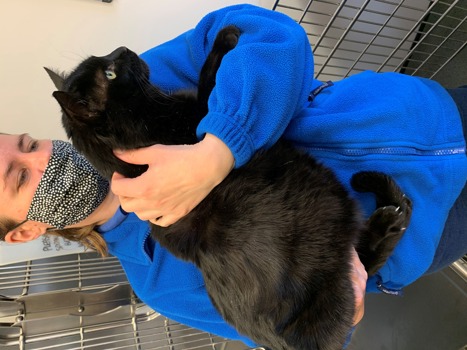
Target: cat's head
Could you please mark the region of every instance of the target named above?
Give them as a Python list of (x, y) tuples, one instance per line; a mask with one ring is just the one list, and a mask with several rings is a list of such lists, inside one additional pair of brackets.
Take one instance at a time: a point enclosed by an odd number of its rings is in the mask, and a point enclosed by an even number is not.
[(117, 102), (121, 106), (129, 104), (127, 100), (132, 100), (143, 93), (144, 86), (149, 85), (149, 70), (146, 64), (132, 51), (124, 47), (120, 47), (108, 55), (99, 57), (91, 56), (83, 61), (67, 76), (60, 75), (47, 68), (45, 68), (58, 90), (52, 94), (64, 111), (63, 124), (68, 136), (73, 139), (74, 125), (96, 125), (104, 121), (101, 114), (111, 108), (108, 101)]
[(146, 64), (132, 51), (124, 47), (120, 47), (108, 55), (99, 57), (93, 56), (86, 59), (68, 75), (64, 76), (46, 68), (48, 73), (58, 90), (52, 94), (62, 108), (62, 123), (67, 135), (77, 149), (87, 157), (91, 162), (104, 176), (109, 177), (114, 171), (118, 171), (127, 176), (133, 177), (142, 173), (147, 167), (143, 166), (131, 166), (121, 161), (113, 155), (112, 149), (141, 147), (140, 140), (136, 140), (130, 133), (125, 133), (122, 126), (133, 120), (132, 115), (139, 112), (137, 107), (143, 105), (139, 100), (144, 98), (145, 87), (150, 86), (149, 79), (149, 70)]

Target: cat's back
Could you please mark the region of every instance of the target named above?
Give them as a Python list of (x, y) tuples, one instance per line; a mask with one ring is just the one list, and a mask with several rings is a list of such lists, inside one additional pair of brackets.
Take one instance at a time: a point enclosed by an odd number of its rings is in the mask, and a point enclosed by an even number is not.
[[(281, 141), (265, 152), (260, 152), (244, 167), (234, 170), (193, 212), (172, 227), (168, 236), (182, 232), (190, 232), (194, 259), (203, 272), (207, 288), (214, 303), (225, 319), (242, 332), (255, 339), (277, 339), (277, 349), (286, 337), (311, 341), (315, 338), (304, 335), (320, 328), (328, 315), (320, 314), (320, 310), (337, 310), (331, 304), (342, 303), (342, 298), (350, 298), (346, 303), (351, 306), (352, 301), (342, 275), (348, 273), (349, 267), (343, 261), (350, 261), (350, 250), (358, 235), (361, 225), (356, 205), (333, 173), (302, 152), (296, 150), (285, 141)], [(338, 310), (349, 321), (349, 310)], [(257, 324), (254, 330), (245, 325)], [(297, 327), (292, 326), (298, 322), (304, 324)], [(288, 332), (304, 332), (301, 334), (288, 334)], [(302, 349), (318, 348), (311, 345)], [(335, 314), (336, 320), (343, 316)]]

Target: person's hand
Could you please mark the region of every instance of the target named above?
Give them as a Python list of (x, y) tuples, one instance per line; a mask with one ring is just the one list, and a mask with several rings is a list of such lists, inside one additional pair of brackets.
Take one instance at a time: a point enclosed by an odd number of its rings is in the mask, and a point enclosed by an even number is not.
[(174, 146), (156, 145), (141, 149), (121, 152), (115, 151), (116, 156), (129, 163), (136, 164), (148, 164), (148, 170), (140, 176), (134, 179), (126, 178), (117, 173), (113, 173), (111, 189), (119, 197), (122, 208), (128, 212), (135, 212), (138, 217), (143, 220), (149, 220), (153, 223), (160, 226), (168, 226), (174, 223), (187, 214), (197, 205), (227, 176), (234, 166), (234, 158), (229, 148), (219, 139), (213, 135), (207, 134), (203, 140), (197, 144)]
[(366, 286), (368, 275), (362, 263), (361, 262), (355, 249), (352, 249), (352, 280), (355, 297), (355, 308), (354, 321), (353, 326), (357, 325), (363, 317), (364, 313), (364, 301)]

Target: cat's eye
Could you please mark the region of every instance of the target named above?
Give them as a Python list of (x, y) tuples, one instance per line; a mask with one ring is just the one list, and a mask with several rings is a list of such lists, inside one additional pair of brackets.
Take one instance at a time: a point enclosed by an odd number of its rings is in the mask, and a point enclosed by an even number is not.
[(116, 78), (117, 77), (115, 72), (110, 70), (106, 70), (105, 73), (105, 75), (108, 80), (112, 80)]

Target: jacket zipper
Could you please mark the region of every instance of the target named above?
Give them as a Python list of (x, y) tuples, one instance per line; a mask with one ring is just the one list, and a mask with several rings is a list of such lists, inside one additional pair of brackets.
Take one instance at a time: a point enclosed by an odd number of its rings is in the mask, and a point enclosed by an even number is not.
[[(147, 252), (145, 248), (146, 248), (146, 243), (147, 239), (153, 239), (149, 237), (151, 232), (151, 230), (149, 224), (148, 225), (148, 230), (145, 235), (143, 240), (142, 241), (142, 250), (145, 256), (151, 264), (153, 260)], [(154, 252), (153, 253), (154, 255)]]
[(364, 148), (352, 148), (330, 147), (320, 147), (302, 144), (300, 145), (310, 151), (320, 151), (337, 153), (344, 156), (351, 156), (355, 157), (371, 155), (396, 155), (419, 156), (446, 156), (462, 154), (466, 153), (466, 147), (441, 148), (432, 150), (424, 150), (413, 147), (404, 146), (402, 147), (386, 147)]

